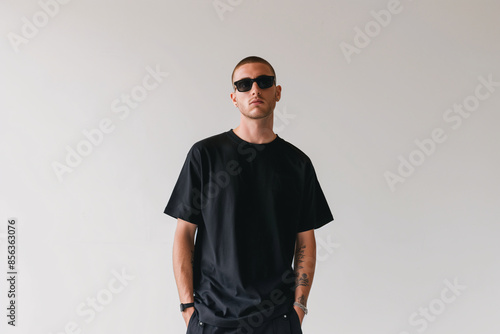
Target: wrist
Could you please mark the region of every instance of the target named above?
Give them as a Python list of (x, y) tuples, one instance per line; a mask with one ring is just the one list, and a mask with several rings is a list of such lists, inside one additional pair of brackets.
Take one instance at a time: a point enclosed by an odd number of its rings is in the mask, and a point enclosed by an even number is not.
[(183, 312), (187, 309), (190, 308), (194, 307), (194, 302), (190, 302), (192, 303), (181, 303), (180, 306), (180, 311)]
[(302, 310), (305, 316), (306, 315), (308, 314), (308, 310), (306, 306), (298, 302), (294, 302), (294, 307), (296, 307)]

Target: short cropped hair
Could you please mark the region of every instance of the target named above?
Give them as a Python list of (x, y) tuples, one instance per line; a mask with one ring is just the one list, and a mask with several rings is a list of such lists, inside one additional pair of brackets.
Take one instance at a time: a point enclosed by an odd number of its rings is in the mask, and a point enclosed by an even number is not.
[(271, 70), (276, 81), (276, 74), (273, 67), (272, 66), (268, 61), (260, 57), (256, 56), (250, 56), (241, 60), (235, 67), (232, 73), (231, 78), (231, 85), (234, 89), (234, 83), (233, 78), (234, 80), (234, 74), (237, 69), (243, 65), (251, 63), (260, 63), (265, 64), (270, 67)]

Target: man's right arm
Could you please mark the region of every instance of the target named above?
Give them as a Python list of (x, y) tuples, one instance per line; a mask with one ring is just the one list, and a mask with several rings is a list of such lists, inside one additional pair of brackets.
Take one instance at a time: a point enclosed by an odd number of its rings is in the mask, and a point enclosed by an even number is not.
[[(193, 271), (194, 249), (194, 238), (197, 227), (198, 226), (178, 218), (174, 239), (173, 252), (173, 266), (175, 278), (179, 295), (180, 302), (185, 304), (194, 302), (193, 292)], [(187, 326), (190, 319), (195, 309), (191, 307), (186, 309), (182, 314)]]

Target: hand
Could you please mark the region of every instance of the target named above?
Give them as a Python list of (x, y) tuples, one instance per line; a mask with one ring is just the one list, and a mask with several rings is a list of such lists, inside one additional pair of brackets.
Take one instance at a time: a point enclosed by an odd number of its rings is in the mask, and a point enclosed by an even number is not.
[(301, 326), (302, 326), (302, 323), (305, 315), (304, 311), (300, 308), (296, 306), (294, 306), (294, 308), (299, 318)]
[(182, 315), (186, 324), (186, 327), (188, 327), (189, 321), (191, 318), (194, 312), (194, 307), (190, 307), (186, 309), (182, 312)]

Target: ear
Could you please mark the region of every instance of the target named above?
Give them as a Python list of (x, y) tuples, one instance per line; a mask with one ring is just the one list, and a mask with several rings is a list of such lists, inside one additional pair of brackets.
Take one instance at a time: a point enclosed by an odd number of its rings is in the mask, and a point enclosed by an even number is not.
[(236, 95), (236, 92), (232, 92), (230, 95), (230, 97), (232, 101), (235, 106), (235, 107), (239, 107), (238, 106)]
[(277, 102), (281, 99), (281, 95), (282, 87), (279, 85), (277, 86), (276, 87), (275, 97)]

